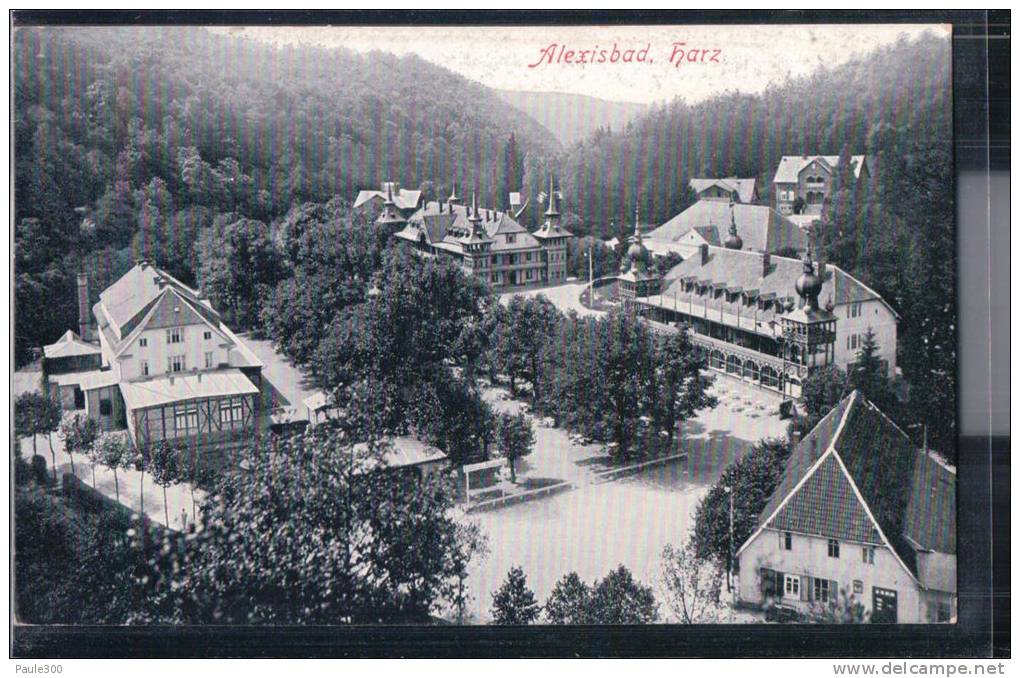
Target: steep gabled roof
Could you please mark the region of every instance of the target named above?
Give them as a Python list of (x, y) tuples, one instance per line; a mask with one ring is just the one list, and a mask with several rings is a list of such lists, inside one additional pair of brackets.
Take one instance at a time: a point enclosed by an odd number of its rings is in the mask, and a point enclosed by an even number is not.
[(909, 437), (862, 395), (855, 391), (839, 403), (792, 452), (782, 479), (759, 517), (759, 528), (747, 544), (766, 527), (814, 535), (825, 538), (888, 545), (913, 577), (918, 577), (917, 550), (928, 550), (951, 554), (956, 552), (955, 474), (915, 447)]
[[(430, 245), (438, 245), (442, 243), (456, 250), (462, 243), (467, 242), (467, 234), (471, 231), (467, 206), (456, 204), (443, 203), (441, 212), (439, 202), (429, 202), (411, 216), (406, 225), (396, 236), (406, 240), (417, 241), (420, 232), (424, 232)], [(479, 213), (482, 219), (479, 225), (487, 238), (493, 240), (491, 251), (503, 251), (526, 250), (540, 247), (538, 240), (507, 213), (489, 209), (480, 208)], [(505, 237), (509, 234), (514, 236), (514, 242), (508, 244)]]
[[(399, 188), (393, 187), (393, 200), (399, 210), (405, 210), (413, 209), (418, 206), (421, 196), (422, 191)], [(353, 207), (356, 208), (374, 200), (380, 200), (385, 201), (387, 197), (386, 189), (387, 187), (385, 183), (381, 190), (361, 190), (356, 197)]]
[(219, 324), (219, 316), (208, 301), (201, 298), (201, 294), (162, 270), (145, 262), (140, 262), (100, 294), (100, 300), (96, 307), (101, 307), (103, 316), (112, 327), (117, 339), (122, 339), (129, 334), (164, 293), (171, 290), (179, 297), (188, 301), (196, 312), (208, 321)]
[(65, 358), (69, 357), (100, 354), (101, 350), (99, 346), (83, 341), (73, 330), (68, 330), (57, 342), (43, 347), (44, 357), (48, 359)]
[[(735, 221), (738, 234), (743, 241), (745, 249), (763, 252), (775, 252), (785, 248), (792, 248), (800, 252), (806, 245), (806, 237), (799, 227), (767, 205), (735, 203), (732, 208), (732, 216)], [(725, 230), (731, 224), (731, 208), (728, 203), (715, 200), (701, 200), (644, 236), (649, 240), (665, 242), (678, 242), (694, 229), (715, 228), (717, 233)]]
[[(797, 183), (800, 172), (809, 164), (817, 160), (831, 170), (839, 165), (839, 155), (833, 155), (825, 156), (818, 155), (814, 156), (782, 156), (772, 183)], [(865, 155), (855, 155), (850, 158), (854, 166), (854, 172), (855, 178), (859, 178), (862, 170), (867, 160)]]
[(741, 202), (748, 203), (753, 202), (755, 195), (755, 186), (756, 180), (753, 178), (744, 178), (729, 177), (725, 178), (692, 178), (689, 183), (690, 186), (697, 194), (713, 186), (719, 186), (728, 192), (732, 192), (736, 191)]

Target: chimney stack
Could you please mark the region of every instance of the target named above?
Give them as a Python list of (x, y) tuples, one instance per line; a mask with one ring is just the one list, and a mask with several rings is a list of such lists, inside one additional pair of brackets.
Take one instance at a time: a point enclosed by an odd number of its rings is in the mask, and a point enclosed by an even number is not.
[(79, 335), (83, 341), (91, 341), (89, 330), (90, 325), (89, 316), (89, 300), (88, 277), (83, 271), (77, 275), (77, 298), (79, 329)]
[(764, 252), (762, 255), (762, 272), (761, 277), (763, 278), (767, 277), (770, 268), (771, 260), (770, 253)]
[(702, 243), (699, 247), (700, 253), (700, 257), (701, 265), (703, 266), (707, 264), (709, 257), (709, 250), (707, 244)]

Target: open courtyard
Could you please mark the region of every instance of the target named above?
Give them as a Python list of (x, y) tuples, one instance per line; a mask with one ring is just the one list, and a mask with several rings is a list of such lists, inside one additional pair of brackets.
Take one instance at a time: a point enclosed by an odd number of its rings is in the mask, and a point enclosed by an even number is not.
[[(627, 566), (638, 580), (655, 588), (657, 601), (666, 601), (659, 574), (659, 555), (666, 544), (682, 545), (690, 531), (698, 502), (728, 464), (740, 457), (759, 439), (785, 435), (785, 422), (778, 418), (779, 396), (725, 376), (718, 376), (712, 389), (720, 401), (716, 408), (702, 413), (683, 427), (681, 445), (686, 456), (610, 480), (602, 480), (595, 471), (604, 467), (604, 457), (599, 446), (574, 444), (565, 430), (543, 426), (533, 417), (536, 439), (535, 451), (519, 465), (519, 483), (534, 479), (571, 481), (576, 489), (502, 508), (467, 515), (467, 520), (477, 523), (488, 536), (489, 555), (472, 563), (468, 583), (471, 591), (470, 614), (474, 621), (487, 622), (493, 595), (514, 565), (522, 567), (539, 601), (543, 603), (561, 577), (575, 570), (585, 582), (602, 577), (620, 564)], [(491, 389), (485, 395), (501, 411), (514, 411), (522, 405), (518, 401), (501, 399), (499, 390)], [(660, 616), (667, 617), (667, 610), (660, 605)]]

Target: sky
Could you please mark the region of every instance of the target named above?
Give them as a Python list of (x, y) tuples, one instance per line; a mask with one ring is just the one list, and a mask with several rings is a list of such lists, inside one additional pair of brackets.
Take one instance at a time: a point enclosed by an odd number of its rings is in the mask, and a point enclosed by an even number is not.
[[(527, 91), (552, 91), (581, 94), (608, 100), (647, 103), (667, 101), (681, 95), (692, 103), (729, 89), (751, 93), (763, 90), (770, 82), (808, 74), (822, 65), (834, 66), (895, 41), (901, 33), (913, 38), (928, 29), (950, 36), (950, 26), (937, 25), (802, 25), (652, 26), (410, 27), (232, 27), (209, 29), (279, 43), (308, 43), (366, 52), (380, 50), (400, 55), (412, 53), (493, 88)], [(583, 59), (580, 51), (587, 50), (597, 56), (604, 49), (606, 63), (566, 63), (565, 49), (574, 51), (573, 61)], [(622, 63), (630, 49), (633, 61)], [(614, 46), (620, 57), (612, 64)], [(564, 56), (556, 62), (562, 48)]]

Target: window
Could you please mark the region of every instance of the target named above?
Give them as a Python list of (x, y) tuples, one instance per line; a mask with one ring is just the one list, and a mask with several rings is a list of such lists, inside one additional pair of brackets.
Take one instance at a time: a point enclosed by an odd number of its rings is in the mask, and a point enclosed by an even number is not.
[(491, 258), (491, 264), (495, 265), (498, 264), (498, 255), (492, 255)]
[(832, 558), (840, 558), (840, 546), (838, 541), (833, 539), (828, 539), (828, 556)]
[(185, 355), (168, 356), (168, 367), (167, 371), (171, 373), (182, 372), (186, 369)]
[(784, 597), (795, 598), (800, 598), (800, 577), (797, 575), (786, 574), (784, 577), (784, 589), (783, 591)]
[(529, 251), (526, 255), (526, 259), (528, 262), (532, 261), (532, 253), (530, 252)]
[(499, 277), (499, 273), (492, 273), (490, 277), (490, 281), (493, 282), (498, 282)]
[(167, 343), (170, 344), (180, 343), (183, 342), (183, 328), (171, 328), (166, 331)]
[(861, 302), (855, 302), (848, 305), (847, 310), (847, 318), (855, 318), (861, 316)]
[(205, 368), (213, 368), (213, 352), (205, 352), (204, 356), (205, 364)]
[(874, 560), (875, 548), (871, 546), (862, 546), (862, 563), (874, 565)]
[(506, 243), (509, 244), (513, 244), (515, 241), (515, 235), (513, 234), (506, 234)]
[(781, 549), (788, 551), (792, 550), (792, 532), (784, 532), (780, 534), (781, 540)]
[(938, 623), (942, 623), (951, 621), (951, 605), (947, 602), (938, 602), (936, 609), (936, 617), (935, 621)]
[(853, 590), (854, 594), (862, 594), (864, 589), (862, 580), (853, 580)]
[(174, 416), (175, 430), (180, 431), (198, 430), (198, 410), (197, 405), (187, 404), (175, 407), (174, 412)]
[(236, 423), (240, 424), (243, 420), (243, 398), (231, 398), (220, 401), (220, 420), (221, 424), (226, 425)]
[(147, 338), (143, 337), (139, 339), (139, 347), (143, 348), (148, 346)]
[(110, 416), (112, 412), (112, 401), (108, 398), (101, 398), (99, 403), (100, 415), (105, 416)]
[(821, 602), (829, 602), (830, 584), (829, 580), (815, 578), (813, 581), (813, 600)]
[(149, 369), (149, 362), (146, 360), (142, 360), (140, 364), (141, 369), (141, 373), (143, 376), (147, 376), (150, 374)]
[(212, 337), (212, 332), (208, 330), (205, 330), (203, 334), (203, 339), (206, 340), (210, 340)]

